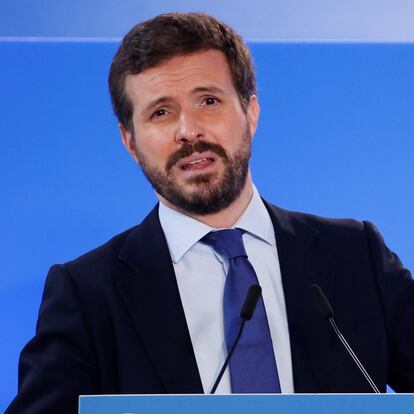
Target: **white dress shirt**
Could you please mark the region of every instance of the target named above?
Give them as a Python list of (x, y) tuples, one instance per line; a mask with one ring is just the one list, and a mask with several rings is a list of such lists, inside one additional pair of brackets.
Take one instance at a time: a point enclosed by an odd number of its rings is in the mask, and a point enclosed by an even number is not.
[[(227, 355), (225, 340), (223, 313), (223, 294), (228, 265), (228, 261), (219, 255), (209, 246), (198, 241), (210, 231), (217, 230), (188, 216), (169, 208), (160, 202), (159, 216), (172, 259), (182, 303), (203, 387), (205, 393), (209, 393), (215, 381)], [(275, 231), (268, 212), (255, 187), (252, 198), (247, 208), (234, 226), (244, 230), (243, 239), (247, 255), (255, 270), (262, 289), (262, 294), (269, 324), (282, 393), (294, 393), (289, 334), (283, 289), (275, 236)], [(216, 393), (231, 394), (230, 376), (227, 368)]]

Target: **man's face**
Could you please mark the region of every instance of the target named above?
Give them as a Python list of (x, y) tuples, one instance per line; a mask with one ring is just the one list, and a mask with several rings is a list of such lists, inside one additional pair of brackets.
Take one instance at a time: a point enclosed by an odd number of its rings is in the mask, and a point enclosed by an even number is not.
[(255, 132), (259, 111), (256, 96), (251, 97), (246, 113), (243, 112), (237, 93), (233, 85), (230, 69), (223, 53), (216, 50), (209, 50), (174, 57), (153, 68), (147, 69), (136, 75), (129, 75), (126, 79), (125, 90), (133, 106), (133, 132), (128, 131), (120, 124), (124, 145), (141, 166), (144, 173), (158, 194), (170, 206), (186, 213), (201, 215), (216, 213), (230, 205), (246, 187), (246, 179), (250, 180), (249, 169), (251, 138)]

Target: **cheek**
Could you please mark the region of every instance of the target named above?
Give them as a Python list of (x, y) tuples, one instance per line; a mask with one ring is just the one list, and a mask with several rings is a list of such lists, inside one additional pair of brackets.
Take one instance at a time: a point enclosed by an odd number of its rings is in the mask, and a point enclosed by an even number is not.
[(229, 148), (236, 148), (240, 146), (240, 143), (244, 137), (246, 132), (247, 125), (246, 118), (240, 119), (230, 119), (225, 122), (217, 133), (221, 137), (222, 145), (226, 146)]
[(139, 151), (147, 157), (149, 161), (158, 162), (162, 162), (170, 156), (172, 152), (176, 149), (174, 145), (174, 141), (168, 133), (168, 132), (162, 129), (153, 127), (144, 129), (139, 129), (136, 134), (137, 139), (136, 142), (137, 146), (137, 150)]

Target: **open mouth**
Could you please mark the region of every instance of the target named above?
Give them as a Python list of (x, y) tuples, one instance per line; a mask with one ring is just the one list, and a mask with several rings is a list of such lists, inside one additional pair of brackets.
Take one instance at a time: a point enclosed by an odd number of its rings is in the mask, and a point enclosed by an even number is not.
[(183, 171), (193, 171), (202, 170), (206, 169), (210, 167), (216, 162), (217, 156), (210, 152), (204, 152), (203, 154), (199, 153), (193, 153), (191, 156), (183, 158), (178, 164), (178, 167)]
[(216, 161), (212, 158), (208, 157), (203, 157), (205, 158), (200, 158), (183, 164), (180, 169), (187, 171), (201, 169), (205, 168), (209, 166)]

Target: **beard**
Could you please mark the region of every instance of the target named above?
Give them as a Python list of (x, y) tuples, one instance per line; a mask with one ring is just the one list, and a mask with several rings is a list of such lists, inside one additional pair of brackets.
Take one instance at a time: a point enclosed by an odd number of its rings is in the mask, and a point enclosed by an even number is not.
[[(221, 145), (216, 144), (201, 140), (193, 144), (183, 144), (181, 148), (171, 155), (168, 159), (164, 170), (151, 165), (150, 161), (140, 151), (136, 154), (144, 174), (156, 192), (179, 210), (187, 213), (199, 215), (207, 215), (217, 213), (229, 206), (238, 198), (245, 185), (249, 168), (249, 162), (251, 154), (251, 146), (249, 133), (246, 127), (240, 148), (234, 155), (230, 156)], [(173, 173), (173, 167), (182, 159), (196, 153), (201, 153), (208, 151), (215, 153), (224, 164), (224, 170), (221, 175), (217, 172), (202, 174), (193, 177), (187, 178), (185, 184), (181, 185), (174, 180)]]

